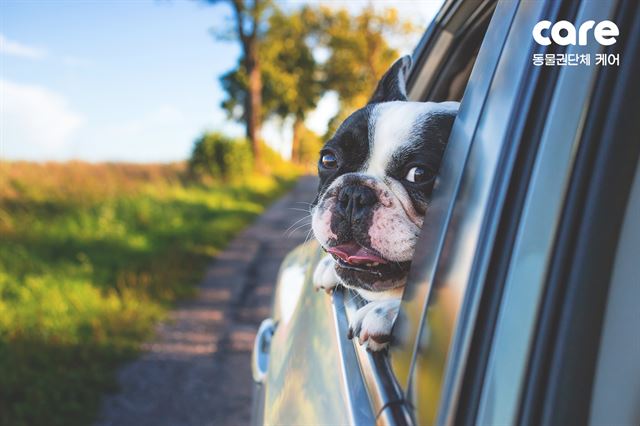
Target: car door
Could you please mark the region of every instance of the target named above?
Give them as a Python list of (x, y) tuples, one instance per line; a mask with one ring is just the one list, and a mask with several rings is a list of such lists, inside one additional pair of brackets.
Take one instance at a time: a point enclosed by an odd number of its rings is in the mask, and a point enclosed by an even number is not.
[[(639, 150), (637, 121), (624, 111), (637, 111), (637, 68), (637, 41), (632, 31), (639, 12), (634, 2), (499, 2), (479, 55), (450, 139), (429, 215), (416, 257), (396, 332), (404, 343), (391, 350), (392, 365), (398, 363), (399, 379), (416, 424), (585, 424), (588, 418), (590, 397), (597, 402), (608, 390), (592, 386), (594, 367), (609, 271)], [(557, 21), (563, 19), (575, 22), (610, 19), (620, 23), (629, 41), (608, 49), (593, 43), (583, 46), (534, 45), (530, 30), (541, 20)], [(619, 53), (628, 61), (615, 75), (627, 75), (628, 83), (612, 77), (613, 70), (593, 65), (578, 67), (538, 67), (532, 64), (535, 55)], [(626, 93), (625, 100), (612, 100), (615, 92)], [(589, 239), (606, 243), (596, 249), (590, 246)], [(607, 183), (619, 183), (615, 197)], [(465, 153), (464, 164), (459, 164), (460, 152)], [(602, 170), (599, 180), (590, 173)], [(594, 228), (600, 211), (600, 229)], [(638, 380), (625, 382), (627, 389)], [(608, 203), (597, 202), (608, 195)], [(602, 198), (588, 196), (594, 191)]]

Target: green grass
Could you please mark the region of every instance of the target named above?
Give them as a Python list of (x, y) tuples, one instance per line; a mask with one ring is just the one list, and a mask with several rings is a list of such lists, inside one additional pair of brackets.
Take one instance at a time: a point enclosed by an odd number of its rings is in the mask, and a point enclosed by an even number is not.
[(115, 368), (135, 355), (142, 341), (151, 337), (153, 327), (175, 300), (191, 295), (207, 263), (234, 235), (261, 212), (267, 204), (293, 183), (293, 174), (285, 178), (256, 177), (243, 184), (205, 186), (187, 183), (181, 165), (151, 166), (119, 165), (0, 163), (0, 425), (63, 425), (88, 424), (94, 421), (103, 393), (116, 390)]

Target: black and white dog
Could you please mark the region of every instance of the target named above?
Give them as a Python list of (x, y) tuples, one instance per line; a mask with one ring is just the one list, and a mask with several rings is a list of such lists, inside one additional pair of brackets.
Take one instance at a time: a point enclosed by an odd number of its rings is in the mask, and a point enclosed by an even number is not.
[(408, 102), (405, 86), (411, 59), (408, 55), (395, 62), (381, 80), (368, 104), (348, 117), (321, 150), (319, 165), (320, 186), (312, 211), (312, 228), (316, 238), (328, 254), (319, 264), (314, 274), (314, 285), (329, 292), (338, 284), (355, 290), (369, 302), (357, 312), (350, 325), (349, 338), (357, 336), (361, 344), (374, 351), (380, 350), (386, 347), (396, 317), (414, 250), (428, 206), (436, 175), (458, 108), (458, 102)]

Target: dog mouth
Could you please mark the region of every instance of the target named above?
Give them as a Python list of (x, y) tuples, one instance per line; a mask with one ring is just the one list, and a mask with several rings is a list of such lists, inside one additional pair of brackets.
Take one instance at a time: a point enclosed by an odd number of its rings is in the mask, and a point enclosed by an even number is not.
[(361, 275), (368, 275), (374, 278), (383, 279), (400, 274), (408, 270), (411, 261), (401, 262), (389, 261), (374, 250), (363, 246), (355, 242), (351, 242), (327, 248), (327, 252), (333, 256), (339, 267), (345, 270), (352, 271)]

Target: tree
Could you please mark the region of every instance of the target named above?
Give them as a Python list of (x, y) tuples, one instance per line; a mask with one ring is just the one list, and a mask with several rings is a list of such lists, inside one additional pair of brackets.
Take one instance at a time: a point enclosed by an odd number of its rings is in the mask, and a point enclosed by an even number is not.
[[(261, 40), (261, 46), (258, 57), (261, 67), (262, 95), (262, 118), (276, 116), (282, 119), (293, 118), (292, 160), (300, 162), (300, 138), (304, 128), (304, 121), (308, 112), (316, 107), (322, 93), (323, 86), (319, 67), (313, 55), (314, 41), (319, 30), (317, 12), (306, 6), (288, 13), (274, 7), (267, 21), (267, 25)], [(229, 96), (222, 105), (234, 119), (241, 120), (247, 112), (243, 106), (249, 90), (249, 79), (243, 67), (238, 67), (221, 77), (223, 87)]]
[(324, 7), (320, 9), (323, 39), (321, 43), (327, 48), (330, 54), (324, 65), (324, 90), (333, 90), (338, 93), (340, 101), (340, 110), (329, 124), (328, 134), (333, 133), (338, 124), (355, 109), (364, 105), (374, 90), (378, 81), (391, 64), (399, 57), (399, 51), (391, 46), (387, 41), (392, 37), (407, 36), (415, 33), (416, 28), (408, 22), (401, 21), (396, 9), (390, 8), (376, 12), (370, 5), (354, 17), (345, 9), (335, 10)]
[[(309, 111), (313, 110), (324, 93), (333, 89), (338, 93), (340, 100), (340, 111), (330, 124), (329, 132), (356, 107), (364, 105), (384, 72), (400, 54), (387, 43), (387, 37), (407, 34), (412, 31), (411, 26), (400, 21), (394, 8), (378, 12), (368, 7), (354, 17), (345, 10), (338, 10), (308, 6), (285, 12), (272, 5), (260, 38), (260, 47), (257, 60), (260, 65), (261, 95), (261, 117), (277, 116), (282, 119), (293, 118), (292, 160), (301, 161), (301, 136), (305, 131), (304, 123)], [(250, 95), (250, 77), (242, 61), (237, 68), (222, 76), (221, 81), (228, 96), (223, 105), (233, 119), (245, 120), (248, 113), (246, 106)], [(328, 59), (321, 62), (314, 55), (315, 49), (322, 50), (328, 54)]]
[[(233, 9), (235, 25), (233, 30), (242, 48), (241, 66), (244, 74), (246, 90), (241, 98), (243, 111), (242, 119), (245, 123), (246, 135), (251, 144), (255, 163), (258, 169), (262, 169), (262, 155), (260, 133), (262, 118), (262, 85), (261, 66), (259, 58), (259, 53), (262, 35), (262, 26), (267, 11), (271, 5), (271, 0), (227, 0)], [(230, 81), (225, 80), (229, 73), (223, 77), (223, 85), (228, 84), (231, 90), (237, 92), (239, 85), (243, 83), (238, 76)], [(204, 0), (213, 4), (225, 0)]]
[(319, 66), (313, 54), (314, 42), (319, 31), (317, 13), (307, 6), (288, 14), (276, 9), (269, 19), (269, 25), (265, 35), (265, 43), (260, 55), (265, 65), (263, 69), (263, 78), (266, 83), (264, 92), (265, 100), (265, 115), (276, 115), (283, 119), (293, 117), (292, 160), (299, 163), (302, 159), (300, 143), (304, 127), (304, 122), (309, 111), (315, 109), (323, 91), (322, 77)]
[(298, 163), (306, 166), (310, 166), (314, 168), (318, 160), (318, 155), (324, 143), (322, 137), (304, 126), (302, 126), (302, 129), (299, 134), (299, 138)]

